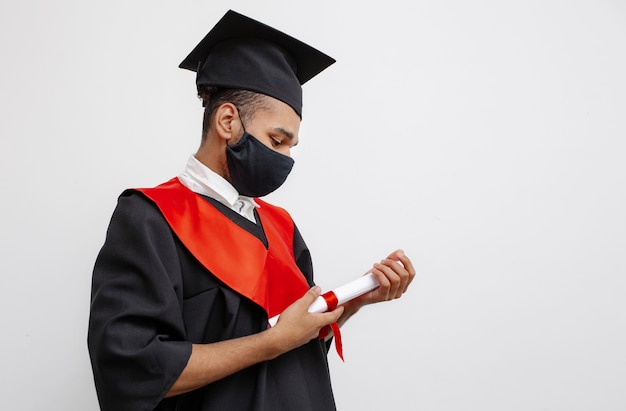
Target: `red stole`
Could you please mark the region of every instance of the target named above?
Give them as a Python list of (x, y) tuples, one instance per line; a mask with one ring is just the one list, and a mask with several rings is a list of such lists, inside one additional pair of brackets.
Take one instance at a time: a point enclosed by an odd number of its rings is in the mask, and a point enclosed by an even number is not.
[(264, 308), (269, 318), (279, 314), (293, 302), (304, 295), (309, 287), (303, 274), (296, 265), (293, 249), (294, 224), (286, 211), (257, 199), (260, 206), (257, 211), (267, 238), (268, 248), (257, 238), (231, 221), (206, 200), (183, 185), (176, 177), (154, 188), (138, 189), (155, 203), (176, 235), (197, 260), (214, 275), (232, 289)]

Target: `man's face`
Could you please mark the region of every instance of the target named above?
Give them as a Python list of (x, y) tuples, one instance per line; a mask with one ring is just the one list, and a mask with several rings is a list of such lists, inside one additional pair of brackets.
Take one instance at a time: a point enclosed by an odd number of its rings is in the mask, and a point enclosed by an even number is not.
[(290, 156), (290, 151), (298, 142), (298, 137), (300, 122), (300, 118), (292, 108), (283, 102), (267, 96), (268, 100), (267, 108), (258, 109), (254, 114), (251, 121), (247, 121), (244, 125), (247, 132), (252, 135), (268, 147), (284, 155)]

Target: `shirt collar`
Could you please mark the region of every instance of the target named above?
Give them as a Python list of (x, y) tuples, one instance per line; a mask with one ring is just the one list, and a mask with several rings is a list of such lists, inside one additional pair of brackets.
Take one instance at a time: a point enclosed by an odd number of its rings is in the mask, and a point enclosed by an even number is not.
[(192, 155), (188, 160), (184, 171), (179, 175), (179, 179), (183, 184), (196, 193), (210, 197), (232, 208), (233, 208), (238, 200), (242, 200), (252, 203), (255, 207), (259, 207), (252, 197), (240, 196), (237, 190), (224, 178), (202, 163)]

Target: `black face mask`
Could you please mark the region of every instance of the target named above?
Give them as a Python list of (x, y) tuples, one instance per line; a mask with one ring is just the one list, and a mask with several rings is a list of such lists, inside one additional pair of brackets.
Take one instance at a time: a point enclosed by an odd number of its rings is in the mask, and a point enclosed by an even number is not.
[(226, 147), (227, 163), (230, 175), (231, 183), (241, 195), (252, 197), (262, 197), (274, 191), (284, 183), (294, 164), (294, 160), (290, 157), (277, 152), (268, 147), (244, 130), (244, 134), (236, 144)]

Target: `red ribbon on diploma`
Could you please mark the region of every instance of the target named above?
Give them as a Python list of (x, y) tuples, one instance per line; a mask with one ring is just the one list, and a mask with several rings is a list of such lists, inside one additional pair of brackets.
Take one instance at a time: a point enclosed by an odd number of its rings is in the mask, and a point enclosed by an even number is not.
[[(340, 329), (337, 323), (335, 322), (329, 325), (334, 335), (335, 341), (335, 347), (338, 354), (342, 361), (344, 361), (341, 336)], [(322, 296), (325, 301), (327, 305), (328, 311), (332, 311), (336, 309), (338, 304), (338, 300), (337, 297), (333, 291), (326, 292)], [(320, 330), (319, 338), (324, 338), (328, 336), (329, 332), (328, 327), (326, 327)]]

